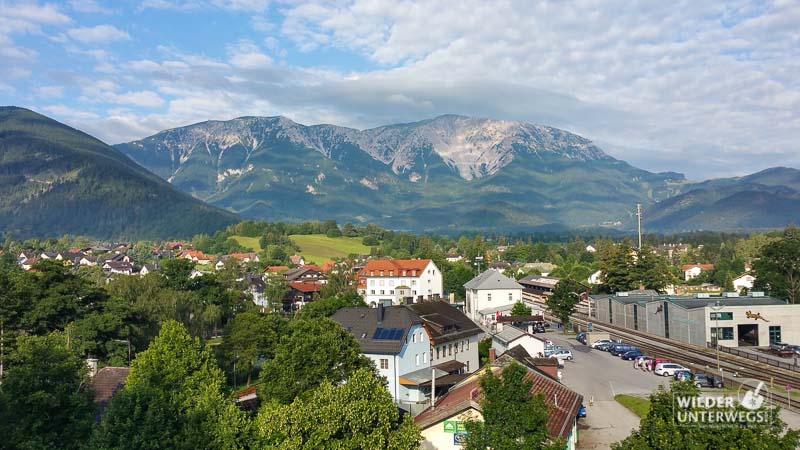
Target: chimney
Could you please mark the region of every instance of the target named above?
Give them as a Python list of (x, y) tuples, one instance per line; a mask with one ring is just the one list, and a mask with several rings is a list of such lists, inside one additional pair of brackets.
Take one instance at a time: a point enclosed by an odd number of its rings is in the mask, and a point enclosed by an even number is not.
[(87, 365), (89, 368), (89, 373), (90, 377), (94, 377), (96, 374), (98, 370), (98, 359), (90, 358), (89, 357), (86, 361)]
[(377, 311), (377, 321), (378, 323), (382, 323), (384, 316), (385, 308), (383, 302), (379, 302), (378, 304)]
[(496, 351), (494, 347), (490, 347), (489, 349), (488, 358), (489, 363), (493, 363), (495, 361), (496, 357)]

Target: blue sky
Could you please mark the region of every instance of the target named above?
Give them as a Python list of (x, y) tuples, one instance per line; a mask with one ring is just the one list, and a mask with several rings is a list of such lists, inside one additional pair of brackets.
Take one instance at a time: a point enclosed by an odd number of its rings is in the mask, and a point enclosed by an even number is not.
[(744, 174), (775, 165), (800, 167), (800, 1), (614, 2), (579, 0), (570, 2), (365, 0), (361, 1), (290, 0), (146, 0), (141, 2), (81, 0), (50, 2), (0, 0), (0, 103), (30, 107), (112, 143), (141, 138), (161, 130), (209, 119), (227, 119), (244, 115), (283, 115), (302, 123), (332, 123), (360, 128), (425, 119), (447, 113), (526, 121), (560, 127), (594, 140), (608, 153), (651, 171), (682, 171), (693, 179)]

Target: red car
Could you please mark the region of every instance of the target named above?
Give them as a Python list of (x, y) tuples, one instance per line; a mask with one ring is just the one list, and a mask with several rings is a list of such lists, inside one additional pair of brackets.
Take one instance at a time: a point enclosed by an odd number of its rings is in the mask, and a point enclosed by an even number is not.
[(659, 364), (661, 363), (670, 362), (667, 358), (658, 358), (658, 357), (648, 361), (648, 366), (647, 370), (650, 371), (654, 371), (655, 367)]

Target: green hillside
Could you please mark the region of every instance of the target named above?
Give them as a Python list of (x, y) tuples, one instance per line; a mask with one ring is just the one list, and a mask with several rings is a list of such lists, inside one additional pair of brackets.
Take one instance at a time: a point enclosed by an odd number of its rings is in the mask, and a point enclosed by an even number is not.
[(371, 251), (369, 247), (362, 245), (362, 238), (358, 237), (348, 237), (330, 238), (325, 235), (318, 234), (314, 235), (289, 235), (290, 239), (296, 243), (301, 249), (300, 254), (308, 261), (320, 264), (335, 257), (341, 258), (351, 254), (367, 254)]
[(84, 235), (100, 238), (152, 238), (187, 237), (197, 233), (211, 233), (237, 221), (235, 215), (204, 203), (174, 189), (170, 184), (138, 165), (115, 149), (84, 133), (29, 110), (16, 107), (0, 107), (0, 232), (19, 238), (35, 236)]

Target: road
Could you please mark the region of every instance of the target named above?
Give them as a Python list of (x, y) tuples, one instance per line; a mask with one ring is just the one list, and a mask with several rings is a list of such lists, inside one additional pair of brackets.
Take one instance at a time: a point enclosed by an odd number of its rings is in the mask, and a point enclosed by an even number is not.
[(537, 335), (551, 339), (555, 344), (571, 349), (575, 359), (564, 364), (562, 383), (584, 396), (584, 403), (587, 408), (587, 417), (579, 420), (579, 449), (607, 449), (614, 443), (623, 439), (639, 426), (639, 418), (613, 399), (616, 394), (627, 394), (646, 397), (661, 384), (668, 385), (669, 379), (656, 376), (633, 368), (631, 362), (624, 361), (605, 352), (594, 350), (577, 342), (574, 338), (553, 332)]

